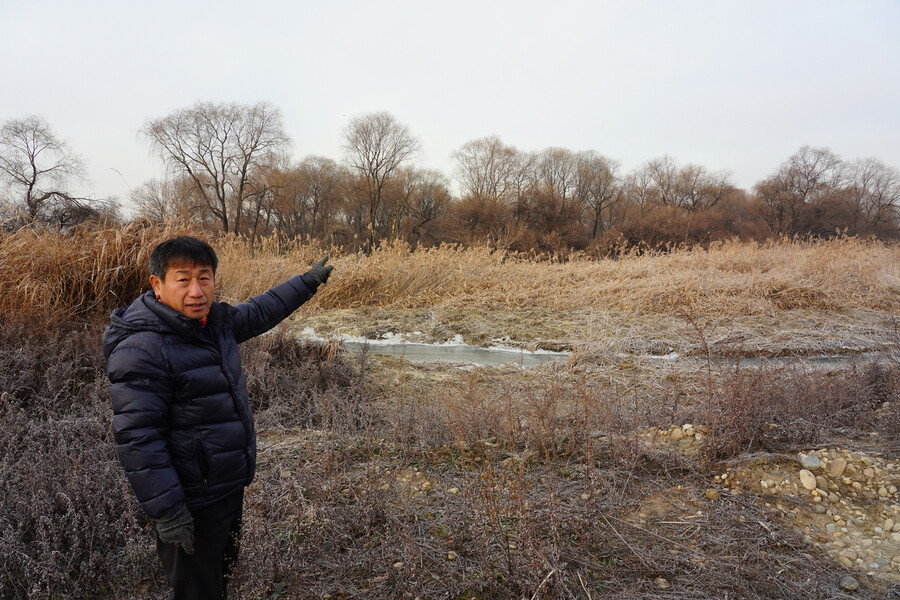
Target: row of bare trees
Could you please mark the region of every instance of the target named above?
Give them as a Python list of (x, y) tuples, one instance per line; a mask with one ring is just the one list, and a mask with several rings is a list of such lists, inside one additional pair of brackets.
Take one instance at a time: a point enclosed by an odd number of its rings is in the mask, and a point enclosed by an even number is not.
[[(310, 237), (357, 248), (370, 248), (383, 239), (404, 239), (416, 244), (485, 242), (522, 250), (555, 250), (589, 247), (604, 253), (614, 246), (695, 243), (736, 236), (756, 238), (842, 232), (896, 239), (900, 233), (900, 171), (875, 159), (846, 162), (827, 149), (804, 147), (780, 165), (774, 173), (749, 191), (736, 188), (729, 174), (662, 156), (624, 174), (618, 161), (595, 152), (554, 147), (526, 153), (491, 136), (467, 142), (452, 154), (457, 193), (453, 195), (450, 181), (443, 173), (415, 166), (422, 142), (390, 113), (380, 112), (353, 116), (344, 131), (344, 154), (341, 160), (309, 155), (296, 163), (288, 158), (289, 141), (278, 109), (264, 102), (254, 105), (199, 103), (145, 123), (142, 132), (166, 166), (166, 177), (144, 183), (130, 197), (141, 219), (190, 221), (215, 230), (254, 236), (276, 232), (287, 237)], [(79, 159), (38, 116), (4, 122), (0, 139), (1, 210), (48, 222), (77, 221), (76, 209), (103, 211), (103, 202), (74, 198), (66, 187), (85, 176)]]

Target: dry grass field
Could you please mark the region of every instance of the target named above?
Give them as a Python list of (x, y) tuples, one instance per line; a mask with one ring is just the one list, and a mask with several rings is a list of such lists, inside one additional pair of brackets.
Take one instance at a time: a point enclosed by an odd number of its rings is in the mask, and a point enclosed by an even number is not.
[[(371, 255), (334, 255), (335, 277), (297, 319), (322, 335), (422, 332), (422, 340), (440, 342), (460, 334), (469, 344), (484, 345), (494, 341), (547, 348), (570, 347), (590, 354), (607, 351), (666, 348), (688, 353), (697, 351), (694, 321), (709, 329), (711, 343), (725, 344), (749, 354), (772, 355), (875, 350), (883, 344), (900, 303), (900, 248), (882, 243), (843, 239), (820, 242), (729, 243), (662, 254), (627, 255), (607, 260), (534, 261), (484, 248), (463, 249), (446, 247), (411, 252), (403, 245), (385, 246)], [(287, 248), (276, 258), (264, 250), (253, 255), (244, 241), (233, 239), (221, 244), (223, 296), (239, 300), (310, 265), (322, 251), (303, 245)]]
[[(885, 512), (900, 501), (890, 485), (900, 486), (900, 342), (893, 320), (900, 307), (900, 247), (855, 239), (726, 244), (604, 260), (536, 260), (483, 248), (419, 249), (387, 244), (369, 256), (306, 244), (228, 238), (211, 240), (221, 259), (217, 282), (222, 300), (239, 301), (307, 268), (326, 251), (336, 268), (330, 282), (279, 331), (246, 343), (242, 351), (260, 436), (258, 479), (247, 492), (242, 552), (233, 586), (240, 598), (793, 598), (886, 597), (900, 577), (888, 554), (870, 557), (844, 540), (865, 539), (872, 548), (893, 547)], [(0, 236), (0, 476), (0, 598), (164, 598), (148, 525), (119, 470), (108, 426), (107, 389), (98, 339), (110, 311), (145, 290), (147, 255), (155, 242), (183, 230), (132, 226), (59, 235), (25, 230)], [(299, 342), (294, 333), (310, 326), (320, 336), (401, 334), (420, 341), (445, 341), (458, 335), (471, 344), (572, 349), (567, 361), (529, 369), (412, 363), (399, 359), (341, 352), (339, 343)], [(804, 454), (815, 451), (828, 461), (845, 451), (860, 473), (819, 483), (821, 494), (788, 483)], [(791, 356), (847, 354), (848, 361), (818, 368)], [(846, 535), (825, 540), (824, 518), (833, 516)], [(870, 493), (864, 468), (878, 468)], [(658, 361), (672, 351), (690, 360)], [(764, 357), (749, 366), (738, 363), (745, 356)]]

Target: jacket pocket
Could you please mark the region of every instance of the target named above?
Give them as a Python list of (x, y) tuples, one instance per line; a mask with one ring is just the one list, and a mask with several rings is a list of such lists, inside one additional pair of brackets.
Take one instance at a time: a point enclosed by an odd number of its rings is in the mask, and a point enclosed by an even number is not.
[(201, 475), (202, 483), (204, 490), (207, 486), (210, 473), (210, 460), (208, 451), (206, 448), (201, 435), (199, 432), (194, 432), (193, 437), (193, 442), (195, 459), (198, 465), (198, 469)]

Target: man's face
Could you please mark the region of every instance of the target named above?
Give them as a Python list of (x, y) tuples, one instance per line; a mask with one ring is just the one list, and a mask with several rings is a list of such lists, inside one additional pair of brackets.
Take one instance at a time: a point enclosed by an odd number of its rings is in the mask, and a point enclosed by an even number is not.
[(201, 319), (208, 314), (215, 295), (214, 274), (211, 266), (180, 263), (176, 263), (169, 266), (164, 279), (151, 274), (150, 282), (159, 301), (189, 318), (194, 319)]

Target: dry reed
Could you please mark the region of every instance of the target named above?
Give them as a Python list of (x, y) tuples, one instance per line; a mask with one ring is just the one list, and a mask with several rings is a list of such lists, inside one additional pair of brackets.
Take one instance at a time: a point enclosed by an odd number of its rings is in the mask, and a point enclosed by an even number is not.
[[(221, 258), (217, 284), (223, 300), (240, 301), (308, 268), (324, 253), (331, 253), (336, 274), (307, 311), (372, 307), (397, 309), (422, 308), (479, 311), (498, 307), (542, 309), (559, 313), (590, 310), (621, 311), (636, 314), (670, 314), (682, 309), (700, 314), (765, 315), (792, 309), (830, 310), (867, 309), (890, 311), (900, 308), (900, 246), (851, 238), (822, 241), (775, 241), (762, 244), (733, 241), (702, 248), (677, 250), (669, 253), (630, 254), (614, 259), (577, 258), (564, 263), (537, 262), (512, 254), (483, 247), (467, 248), (448, 246), (411, 250), (404, 244), (385, 244), (370, 254), (346, 254), (339, 248), (324, 249), (317, 244), (269, 238), (253, 241), (231, 235), (212, 241)], [(133, 224), (120, 229), (81, 228), (64, 234), (28, 229), (0, 236), (0, 308), (7, 314), (82, 316), (128, 303), (146, 287), (148, 253), (158, 241), (187, 231), (177, 226), (145, 227)]]
[[(373, 307), (406, 308), (431, 307), (480, 309), (503, 305), (510, 308), (537, 307), (558, 311), (588, 310), (598, 308), (645, 314), (671, 313), (680, 308), (708, 314), (770, 314), (774, 311), (806, 308), (832, 310), (859, 308), (893, 310), (900, 306), (900, 246), (849, 238), (825, 241), (776, 241), (763, 244), (733, 241), (702, 248), (677, 250), (670, 253), (631, 254), (615, 259), (574, 259), (564, 263), (536, 262), (511, 254), (482, 247), (468, 248), (449, 246), (411, 250), (403, 244), (384, 245), (369, 255), (355, 254), (334, 256), (335, 278), (318, 294), (317, 309)], [(253, 256), (246, 241), (232, 239), (222, 245), (224, 287), (238, 299), (305, 269), (319, 256), (320, 248), (298, 244), (276, 257), (266, 251)]]
[(88, 226), (73, 229), (63, 233), (27, 228), (0, 235), (0, 311), (3, 315), (39, 319), (53, 318), (60, 319), (106, 317), (112, 308), (127, 304), (148, 287), (148, 261), (150, 251), (160, 240), (190, 231), (182, 227), (170, 226), (145, 227), (139, 224), (133, 224), (120, 228), (95, 228)]

